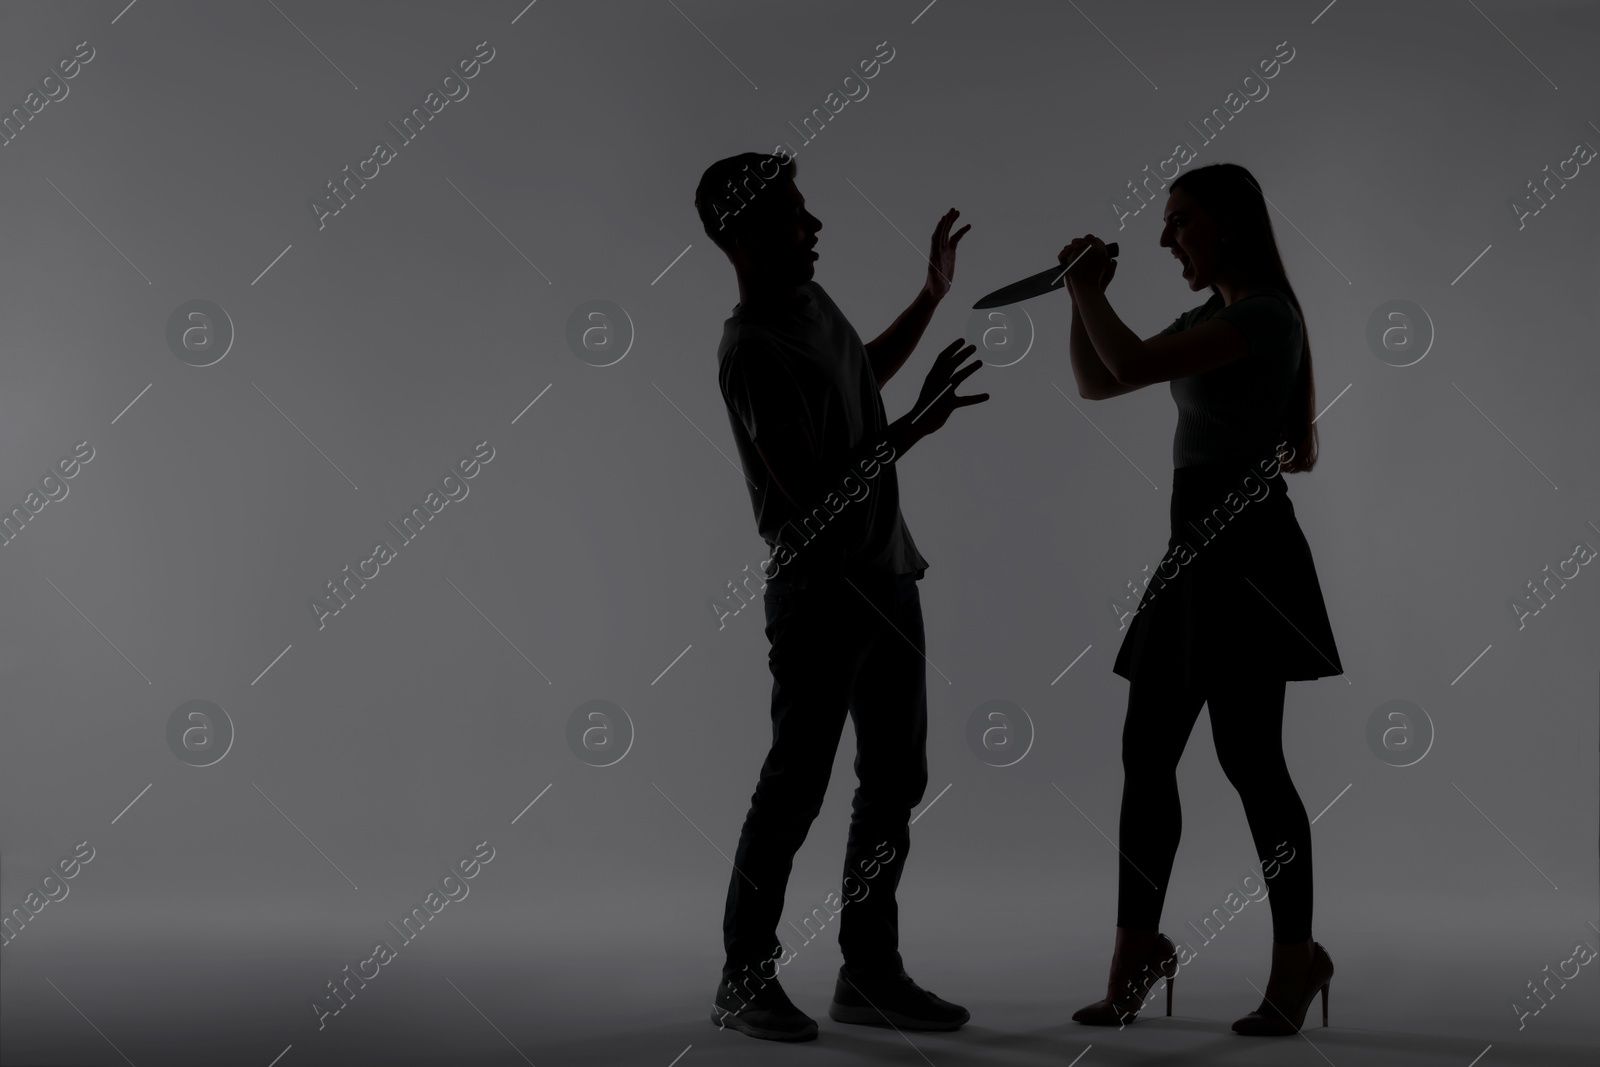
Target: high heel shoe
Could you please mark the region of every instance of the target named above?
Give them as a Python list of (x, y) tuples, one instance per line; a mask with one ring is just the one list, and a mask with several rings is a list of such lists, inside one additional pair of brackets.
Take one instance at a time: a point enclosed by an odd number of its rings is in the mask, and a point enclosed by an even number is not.
[(1106, 997), (1075, 1012), (1072, 1017), (1074, 1021), (1088, 1025), (1121, 1026), (1134, 1021), (1155, 983), (1164, 977), (1167, 981), (1166, 1016), (1172, 1015), (1172, 987), (1178, 968), (1178, 956), (1173, 942), (1166, 936), (1158, 933), (1148, 952), (1141, 958), (1131, 958), (1135, 936), (1119, 926), (1116, 946)]
[[(1235, 1021), (1232, 1027), (1234, 1032), (1248, 1036), (1282, 1036), (1299, 1032), (1312, 1002), (1320, 991), (1322, 999), (1322, 1026), (1328, 1026), (1328, 993), (1334, 968), (1330, 958), (1321, 944), (1313, 942), (1311, 960), (1297, 991), (1274, 1001), (1265, 994), (1260, 1006), (1248, 1015)], [(1273, 982), (1269, 977), (1268, 990), (1272, 990)]]

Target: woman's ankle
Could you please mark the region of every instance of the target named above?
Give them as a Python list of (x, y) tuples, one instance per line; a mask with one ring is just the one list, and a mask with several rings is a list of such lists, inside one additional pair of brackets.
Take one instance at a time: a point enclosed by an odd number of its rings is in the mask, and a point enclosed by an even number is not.
[(1135, 948), (1146, 948), (1153, 946), (1160, 935), (1159, 930), (1154, 928), (1146, 929), (1120, 926), (1116, 927), (1116, 944), (1119, 950), (1126, 947)]
[(1113, 970), (1132, 971), (1142, 967), (1157, 944), (1160, 936), (1159, 931), (1154, 929), (1146, 930), (1119, 926), (1116, 930), (1116, 940), (1113, 953)]

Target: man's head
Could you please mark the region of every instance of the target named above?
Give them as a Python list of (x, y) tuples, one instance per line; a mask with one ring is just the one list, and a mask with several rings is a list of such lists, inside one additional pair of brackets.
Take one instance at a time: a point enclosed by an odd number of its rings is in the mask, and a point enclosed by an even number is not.
[(695, 205), (708, 237), (726, 253), (740, 275), (774, 288), (800, 285), (812, 278), (817, 254), (813, 251), (822, 223), (805, 209), (804, 200), (794, 182), (796, 166), (791, 156), (745, 153), (716, 162), (706, 170), (695, 193)]

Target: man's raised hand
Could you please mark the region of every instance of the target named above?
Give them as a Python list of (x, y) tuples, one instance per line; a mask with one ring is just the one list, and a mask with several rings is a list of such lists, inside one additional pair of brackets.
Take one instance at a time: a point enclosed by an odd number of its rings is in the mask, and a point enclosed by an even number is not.
[(975, 345), (965, 345), (964, 338), (958, 338), (937, 355), (925, 381), (915, 407), (912, 421), (920, 435), (925, 436), (942, 427), (954, 409), (980, 403), (989, 399), (989, 393), (962, 396), (955, 393), (956, 387), (983, 365), (982, 359), (976, 359), (966, 366), (958, 368), (961, 362), (976, 351)]
[(932, 236), (927, 279), (923, 288), (936, 299), (942, 299), (948, 292), (952, 284), (955, 266), (956, 247), (960, 239), (971, 227), (969, 223), (951, 235), (951, 228), (960, 213), (952, 207), (939, 221)]

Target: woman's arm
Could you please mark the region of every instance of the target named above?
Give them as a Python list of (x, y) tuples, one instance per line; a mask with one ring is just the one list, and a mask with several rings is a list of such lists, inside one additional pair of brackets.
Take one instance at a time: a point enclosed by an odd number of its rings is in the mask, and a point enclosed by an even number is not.
[(1171, 334), (1159, 334), (1143, 341), (1121, 321), (1106, 299), (1104, 288), (1115, 271), (1115, 261), (1110, 259), (1101, 240), (1089, 234), (1070, 243), (1058, 256), (1061, 263), (1070, 264), (1065, 282), (1073, 301), (1075, 326), (1080, 319), (1091, 348), (1118, 384), (1134, 388), (1208, 371), (1249, 354), (1249, 340), (1235, 324), (1217, 319)]
[(1086, 333), (1104, 365), (1121, 385), (1136, 388), (1204, 372), (1247, 355), (1250, 346), (1243, 332), (1225, 320), (1215, 319), (1173, 334), (1159, 334), (1143, 341), (1119, 319), (1101, 291), (1085, 289), (1074, 295), (1074, 308), (1082, 317)]
[[(1105, 399), (1131, 391), (1137, 387), (1120, 383), (1098, 354), (1078, 312), (1077, 297), (1073, 296), (1069, 347), (1071, 363), (1081, 397), (1093, 400)], [(1099, 275), (1098, 287), (1102, 294), (1116, 272), (1117, 261), (1111, 258)], [(1058, 261), (1064, 266), (1075, 262), (1076, 251), (1070, 245), (1058, 255)], [(1070, 296), (1073, 291), (1069, 275), (1067, 287)]]
[(1099, 357), (1081, 319), (1076, 301), (1073, 301), (1070, 342), (1070, 355), (1072, 367), (1081, 397), (1092, 400), (1106, 399), (1135, 390), (1140, 386), (1120, 383)]
[[(1126, 384), (1118, 380), (1096, 350), (1085, 327), (1074, 297), (1069, 347), (1071, 362), (1080, 393), (1083, 398), (1094, 400), (1105, 399), (1136, 390), (1143, 386), (1136, 384)], [(1117, 261), (1112, 259), (1105, 266), (1097, 286), (1102, 294), (1116, 272)], [(1063, 265), (1074, 261), (1068, 248), (1062, 251), (1059, 260)], [(1146, 343), (1158, 339), (1159, 334), (1146, 339)], [(1069, 294), (1073, 291), (1069, 283)]]

